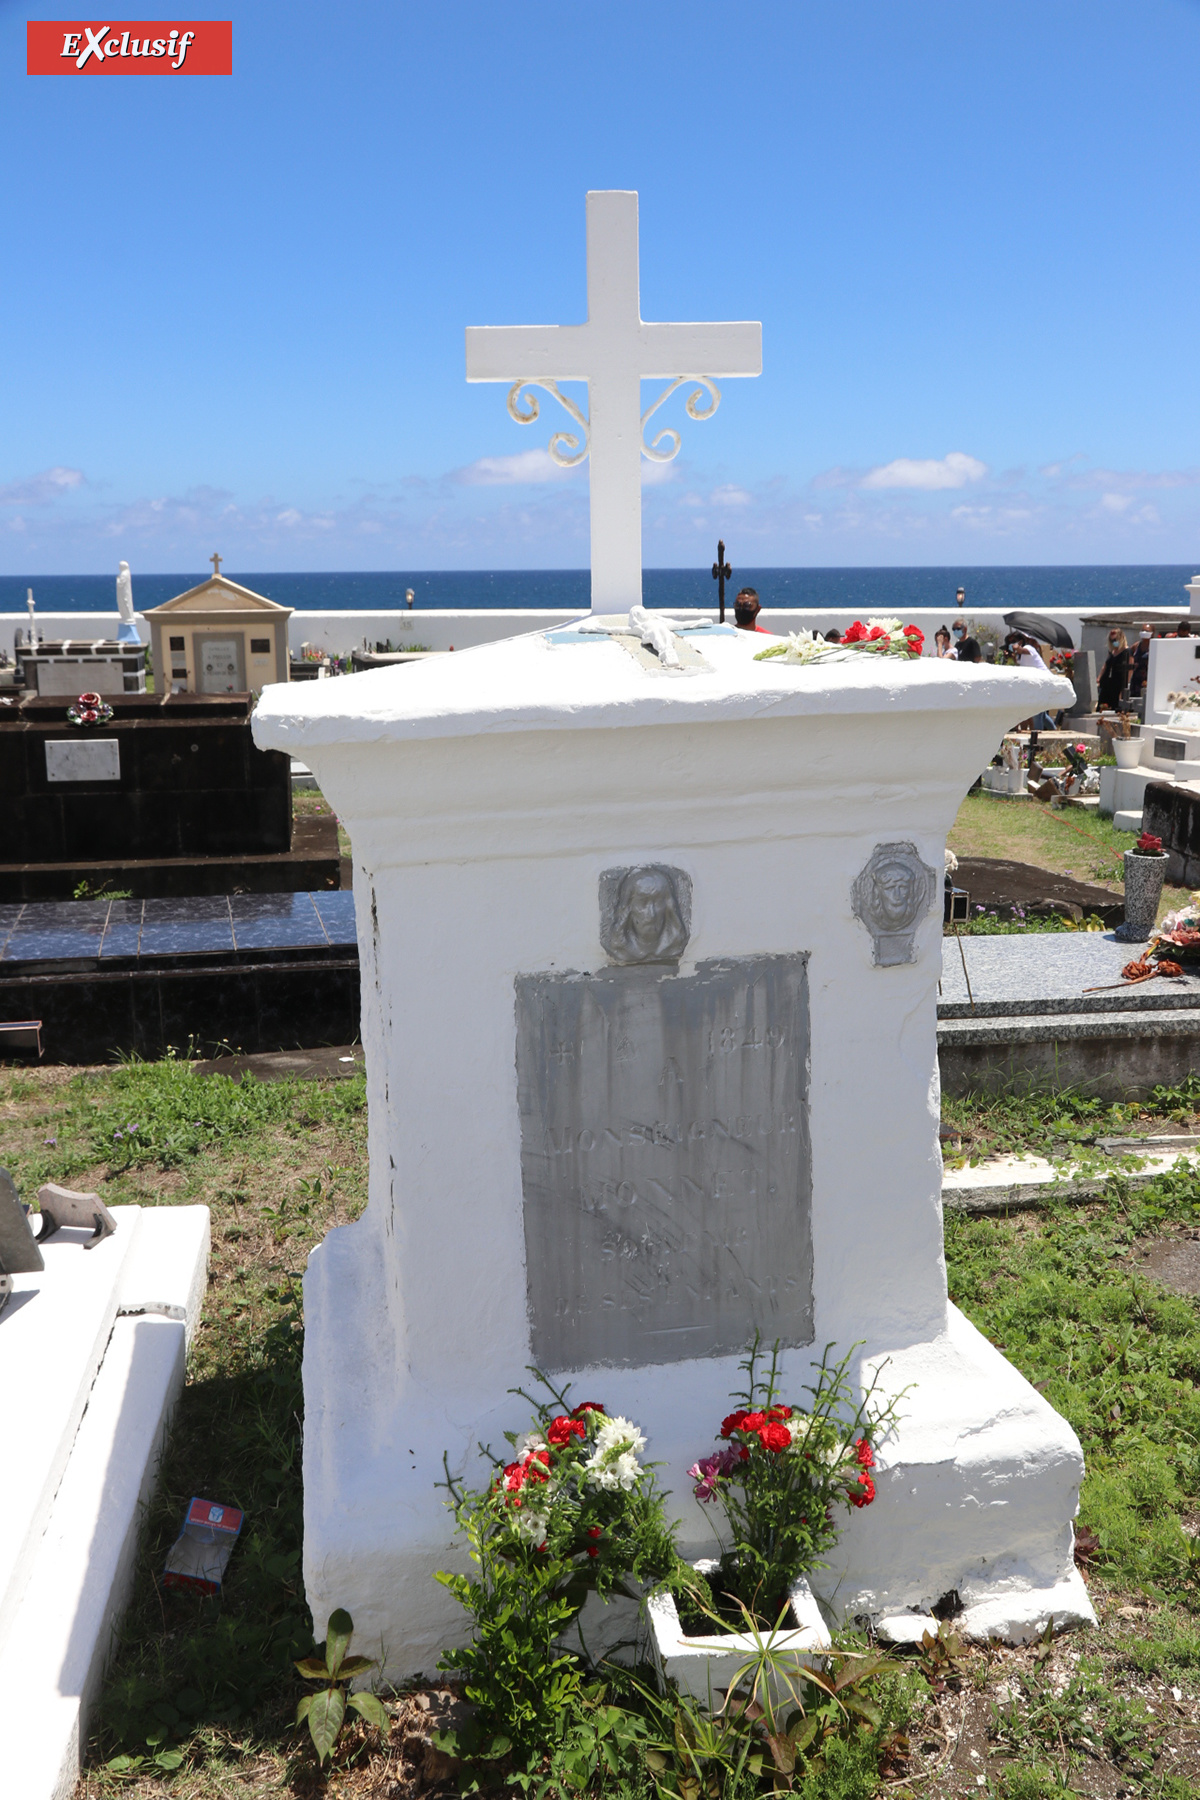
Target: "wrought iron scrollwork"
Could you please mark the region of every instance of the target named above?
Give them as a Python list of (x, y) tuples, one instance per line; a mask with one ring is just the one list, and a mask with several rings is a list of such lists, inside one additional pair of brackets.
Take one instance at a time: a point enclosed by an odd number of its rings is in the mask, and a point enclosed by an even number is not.
[[(572, 399), (563, 393), (553, 380), (521, 380), (513, 383), (507, 395), (507, 407), (511, 417), (518, 423), (529, 424), (538, 420), (541, 405), (535, 393), (529, 390), (539, 387), (556, 399), (580, 426), (583, 438), (572, 432), (558, 431), (553, 434), (548, 445), (548, 453), (557, 465), (566, 468), (578, 466), (588, 457), (590, 446), (590, 421)], [(529, 410), (520, 409), (523, 398)]]
[[(681, 434), (673, 428), (666, 428), (658, 433), (651, 442), (647, 442), (645, 436), (646, 425), (654, 413), (683, 385), (693, 382), (699, 384), (686, 400), (686, 410), (689, 417), (698, 422), (702, 422), (712, 417), (720, 403), (721, 395), (714, 381), (703, 376), (685, 375), (675, 379), (641, 416), (642, 451), (650, 459), (657, 462), (668, 462), (677, 455), (681, 446)], [(658, 448), (665, 440), (671, 445), (667, 450)], [(709, 398), (709, 405), (702, 405), (706, 392)]]

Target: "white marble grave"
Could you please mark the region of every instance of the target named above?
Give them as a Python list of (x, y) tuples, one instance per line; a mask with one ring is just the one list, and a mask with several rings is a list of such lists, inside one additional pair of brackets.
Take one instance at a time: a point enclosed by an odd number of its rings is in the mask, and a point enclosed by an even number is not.
[(0, 1318), (0, 1679), (0, 1792), (24, 1800), (66, 1800), (76, 1791), (89, 1711), (110, 1654), (112, 1633), (129, 1594), (145, 1505), (151, 1494), (170, 1416), (183, 1383), (188, 1345), (198, 1323), (207, 1270), (209, 1216), (207, 1207), (113, 1207), (114, 1233), (89, 1249), (90, 1229), (66, 1227), (43, 1243), (44, 1270), (13, 1277), (14, 1295)]
[(850, 1519), (834, 1563), (812, 1583), (835, 1614), (895, 1615), (959, 1590), (967, 1628), (1021, 1638), (1055, 1619), (1091, 1617), (1071, 1552), (1082, 1457), (1073, 1431), (948, 1301), (943, 1258), (935, 1014), (941, 955), (940, 875), (946, 834), (968, 785), (1006, 729), (1071, 692), (1050, 673), (865, 656), (820, 668), (752, 660), (764, 638), (713, 628), (677, 671), (605, 635), (542, 633), (408, 669), (266, 690), (254, 720), (257, 743), (303, 757), (351, 834), (355, 859), (370, 1116), (370, 1204), (361, 1221), (332, 1232), (311, 1257), (305, 1287), (305, 1577), (316, 1621), (341, 1604), (393, 1677), (432, 1667), (465, 1622), (432, 1573), (452, 1555), (441, 1463), (482, 1476), (476, 1446), (523, 1422), (524, 1404), (508, 1396), (539, 1352), (576, 1390), (640, 1421), (696, 1554), (713, 1550), (684, 1471), (708, 1448), (736, 1378), (737, 1344), (755, 1326), (786, 1339), (788, 1390), (797, 1389), (825, 1345), (865, 1344), (861, 1360), (906, 1396), (899, 1432), (880, 1457), (877, 1503)]

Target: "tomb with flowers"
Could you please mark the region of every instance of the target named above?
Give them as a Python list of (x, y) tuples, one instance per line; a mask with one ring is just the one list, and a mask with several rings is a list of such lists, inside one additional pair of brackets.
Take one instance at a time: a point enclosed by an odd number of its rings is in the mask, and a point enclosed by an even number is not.
[[(758, 372), (758, 326), (645, 324), (638, 308), (636, 195), (589, 197), (587, 323), (469, 333), (468, 377), (509, 382), (513, 417), (531, 419), (538, 389), (571, 402), (556, 454), (591, 457), (593, 611), (574, 624), (407, 669), (266, 690), (253, 720), (257, 743), (308, 762), (353, 840), (370, 1112), (370, 1204), (360, 1221), (332, 1232), (312, 1255), (305, 1282), (305, 1581), (317, 1626), (341, 1605), (393, 1677), (430, 1669), (463, 1629), (454, 1598), (431, 1578), (453, 1555), (443, 1472), (479, 1479), (481, 1442), (500, 1450), (530, 1366), (639, 1425), (693, 1555), (713, 1549), (689, 1471), (708, 1455), (750, 1340), (780, 1344), (781, 1378), (798, 1393), (830, 1345), (859, 1395), (875, 1380), (895, 1401), (895, 1422), (876, 1445), (872, 1505), (857, 1507), (812, 1586), (827, 1619), (922, 1620), (944, 1595), (959, 1595), (964, 1630), (1016, 1639), (1091, 1613), (1071, 1552), (1082, 1457), (1073, 1431), (948, 1299), (943, 1251), (936, 1020), (944, 842), (963, 795), (1008, 727), (1065, 699), (1059, 676), (912, 656), (900, 622), (837, 650), (642, 611), (639, 459), (678, 447), (678, 432), (652, 426), (640, 383), (661, 376), (698, 421), (715, 411), (723, 378)], [(587, 411), (559, 384), (587, 380)]]

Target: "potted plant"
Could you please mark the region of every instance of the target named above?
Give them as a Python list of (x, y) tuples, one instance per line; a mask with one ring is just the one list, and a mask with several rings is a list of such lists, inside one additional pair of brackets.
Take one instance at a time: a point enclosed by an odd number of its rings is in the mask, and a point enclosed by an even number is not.
[(1117, 940), (1124, 942), (1143, 942), (1148, 940), (1155, 926), (1168, 859), (1160, 837), (1143, 831), (1134, 847), (1124, 854), (1125, 921), (1114, 934)]
[(1118, 769), (1133, 769), (1139, 765), (1141, 749), (1140, 738), (1132, 737), (1131, 726), (1131, 715), (1124, 711), (1117, 714), (1112, 733), (1113, 752)]
[(851, 1353), (831, 1364), (829, 1345), (806, 1394), (808, 1405), (785, 1404), (780, 1395), (779, 1344), (764, 1359), (757, 1337), (742, 1365), (748, 1384), (719, 1428), (720, 1447), (689, 1469), (700, 1505), (723, 1516), (724, 1530), (714, 1525), (721, 1555), (693, 1565), (707, 1583), (707, 1595), (656, 1594), (647, 1606), (660, 1668), (694, 1694), (725, 1684), (765, 1640), (775, 1652), (792, 1652), (800, 1662), (829, 1647), (830, 1635), (807, 1579), (837, 1542), (845, 1517), (875, 1500), (873, 1445), (895, 1420), (894, 1403), (879, 1399), (877, 1378), (857, 1401), (847, 1376)]

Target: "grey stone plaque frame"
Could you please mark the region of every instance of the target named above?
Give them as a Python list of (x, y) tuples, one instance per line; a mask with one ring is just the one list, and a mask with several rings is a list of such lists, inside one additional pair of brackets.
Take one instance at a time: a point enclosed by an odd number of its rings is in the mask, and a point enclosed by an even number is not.
[(756, 1330), (791, 1347), (812, 1343), (811, 1158), (808, 1117), (809, 1028), (806, 954), (703, 961), (689, 977), (637, 966), (584, 974), (526, 975), (516, 980), (517, 1055), (528, 1298), (533, 1360), (546, 1370), (648, 1366), (741, 1352)]

